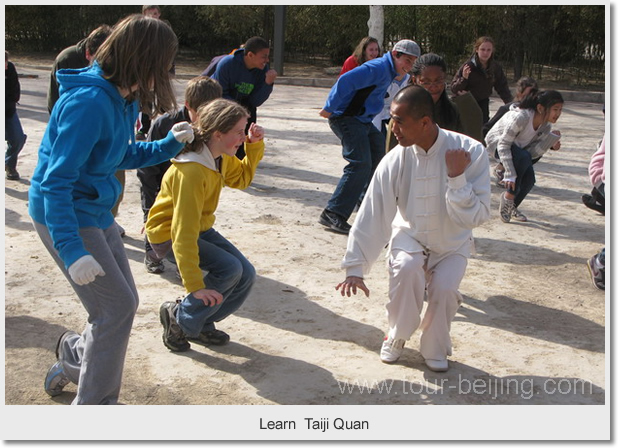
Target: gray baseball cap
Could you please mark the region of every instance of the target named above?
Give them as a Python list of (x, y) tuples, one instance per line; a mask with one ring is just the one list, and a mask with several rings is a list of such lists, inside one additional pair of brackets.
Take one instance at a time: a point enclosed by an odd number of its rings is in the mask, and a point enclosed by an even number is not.
[(411, 40), (404, 39), (399, 41), (394, 45), (393, 50), (395, 52), (399, 52), (413, 56), (417, 57), (417, 58), (421, 56), (421, 51), (419, 45), (415, 42)]

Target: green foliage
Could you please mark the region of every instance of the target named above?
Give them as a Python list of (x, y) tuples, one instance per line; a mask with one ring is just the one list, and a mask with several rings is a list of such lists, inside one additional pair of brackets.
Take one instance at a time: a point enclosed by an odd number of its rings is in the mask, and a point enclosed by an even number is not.
[[(480, 35), (492, 36), (496, 43), (496, 57), (506, 69), (512, 81), (523, 75), (536, 76), (539, 80), (548, 75), (580, 83), (584, 77), (604, 80), (605, 26), (605, 5), (462, 5), (385, 5), (384, 9), (385, 23), (384, 34), (386, 51), (398, 40), (406, 37), (417, 41), (424, 52), (433, 51), (444, 57), (452, 74), (472, 53), (472, 44)], [(350, 55), (357, 44), (368, 32), (369, 7), (365, 5), (294, 5), (286, 7), (285, 61), (302, 60), (338, 66)], [(167, 5), (161, 7), (163, 19), (168, 20), (177, 34), (183, 51), (190, 51), (207, 59), (238, 47), (250, 37), (258, 35), (272, 41), (274, 32), (274, 7), (265, 5), (216, 6), (208, 5)], [(112, 25), (128, 14), (141, 12), (141, 6), (14, 6), (5, 6), (5, 42), (7, 49), (18, 51), (59, 51), (85, 37), (91, 30), (104, 23)]]
[(120, 18), (132, 13), (141, 12), (141, 7), (131, 6), (7, 6), (5, 8), (5, 44), (7, 49), (31, 51), (60, 51), (64, 48), (74, 44), (85, 37), (94, 29), (103, 24), (114, 25)]
[(292, 57), (298, 53), (325, 56), (335, 65), (341, 65), (352, 52), (360, 40), (368, 34), (369, 7), (365, 6), (288, 6), (286, 21), (286, 51)]

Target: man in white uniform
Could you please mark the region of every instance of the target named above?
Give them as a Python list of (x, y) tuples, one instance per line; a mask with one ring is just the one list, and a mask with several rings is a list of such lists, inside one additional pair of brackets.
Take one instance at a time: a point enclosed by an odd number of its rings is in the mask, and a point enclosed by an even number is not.
[[(369, 290), (363, 280), (389, 240), (389, 302), (387, 306), (389, 329), (380, 353), (382, 362), (391, 363), (399, 359), (405, 343), (419, 327), (422, 331), (420, 350), (427, 366), (434, 371), (447, 371), (448, 365), (447, 356), (451, 355), (450, 325), (463, 298), (458, 291), (473, 246), (472, 229), (490, 218), (490, 180), (488, 156), (482, 144), (464, 135), (439, 128), (433, 118), (433, 99), (423, 87), (409, 86), (400, 91), (391, 104), (392, 130), (399, 144), (383, 158), (376, 171), (349, 235), (347, 249), (342, 265), (346, 272), (346, 279), (336, 287), (343, 296), (357, 293), (358, 288), (369, 297)], [(426, 289), (428, 309), (420, 320)]]

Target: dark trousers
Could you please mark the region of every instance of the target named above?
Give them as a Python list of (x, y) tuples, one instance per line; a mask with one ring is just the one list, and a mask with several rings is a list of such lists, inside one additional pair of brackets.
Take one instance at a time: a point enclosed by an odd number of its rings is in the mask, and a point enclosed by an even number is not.
[(487, 123), (489, 120), (489, 98), (485, 98), (487, 99), (479, 100), (477, 101), (482, 112), (482, 116), (483, 124)]
[[(146, 222), (150, 209), (154, 203), (160, 188), (163, 176), (167, 170), (171, 165), (171, 161), (166, 161), (153, 166), (137, 169), (137, 176), (140, 181), (141, 204), (143, 212), (143, 216), (144, 222)], [(152, 249), (146, 237), (145, 239), (145, 248), (147, 251)]]
[(377, 166), (385, 153), (385, 138), (372, 122), (363, 123), (354, 117), (344, 116), (339, 116), (329, 119), (329, 124), (332, 131), (341, 140), (343, 157), (348, 163), (338, 184), (326, 207), (326, 209), (339, 215), (347, 220), (353, 212), (356, 205), (361, 200)]
[[(248, 119), (247, 125), (245, 129), (245, 134), (248, 134), (248, 131), (252, 123), (256, 123), (257, 117), (257, 109), (251, 105), (241, 103), (248, 111), (250, 115)], [(244, 143), (237, 148), (236, 157), (241, 160), (245, 157)]]

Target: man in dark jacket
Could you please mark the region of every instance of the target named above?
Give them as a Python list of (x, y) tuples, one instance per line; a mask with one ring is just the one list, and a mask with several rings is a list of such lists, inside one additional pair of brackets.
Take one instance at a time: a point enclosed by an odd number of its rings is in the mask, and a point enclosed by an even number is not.
[(5, 51), (5, 140), (7, 143), (7, 149), (5, 155), (5, 171), (7, 180), (19, 180), (20, 176), (16, 169), (18, 156), (24, 145), (27, 137), (24, 133), (16, 110), (16, 106), (20, 98), (20, 85), (17, 72), (13, 63), (9, 62), (9, 53)]
[(58, 84), (56, 77), (57, 70), (62, 69), (77, 69), (89, 66), (91, 61), (99, 47), (107, 38), (111, 32), (111, 28), (107, 25), (102, 25), (91, 32), (89, 36), (79, 42), (75, 45), (68, 47), (58, 54), (54, 62), (51, 72), (47, 98), (48, 104), (48, 110), (49, 114), (59, 97)]
[[(247, 124), (247, 128), (257, 120), (257, 108), (265, 102), (273, 91), (273, 86), (277, 76), (277, 72), (268, 66), (270, 51), (269, 43), (262, 38), (256, 36), (247, 40), (243, 47), (226, 56), (218, 62), (215, 73), (211, 77), (220, 83), (223, 90), (223, 98), (231, 99), (246, 107), (251, 115)], [(241, 145), (236, 155), (241, 160), (244, 156), (244, 145)]]

